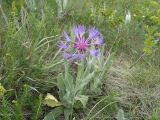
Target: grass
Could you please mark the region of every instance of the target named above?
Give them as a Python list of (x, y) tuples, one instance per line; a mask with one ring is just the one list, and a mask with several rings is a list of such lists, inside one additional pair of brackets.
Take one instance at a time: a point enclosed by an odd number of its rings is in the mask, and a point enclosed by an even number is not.
[[(69, 2), (65, 5), (58, 4), (55, 0), (27, 0), (0, 0), (0, 81), (1, 85), (6, 89), (4, 95), (0, 96), (0, 119), (5, 120), (41, 120), (49, 114), (52, 116), (58, 116), (56, 119), (64, 120), (64, 116), (60, 109), (56, 108), (52, 108), (43, 104), (46, 94), (51, 93), (59, 100), (57, 84), (57, 78), (59, 73), (64, 73), (62, 56), (58, 47), (58, 43), (62, 38), (62, 31), (68, 31), (73, 25), (82, 24), (88, 26), (92, 25), (99, 29), (103, 36), (106, 45), (105, 49), (107, 53), (115, 52), (116, 54), (114, 58), (113, 65), (108, 73), (105, 74), (103, 86), (101, 87), (102, 93), (99, 95), (95, 95), (91, 94), (86, 108), (74, 108), (73, 119), (78, 120), (115, 120), (113, 119), (122, 120), (116, 116), (123, 116), (127, 119), (132, 120), (159, 120), (160, 105), (159, 101), (160, 101), (159, 93), (160, 89), (160, 60), (160, 50), (159, 43), (153, 46), (148, 41), (147, 45), (151, 45), (152, 47), (146, 45), (144, 41), (152, 36), (155, 40), (159, 31), (160, 22), (156, 19), (160, 17), (160, 3), (155, 0), (87, 0), (82, 2), (81, 0), (68, 0)], [(130, 11), (132, 16), (130, 24), (125, 25), (125, 16), (128, 10)], [(150, 55), (143, 51), (145, 47), (152, 51)], [(146, 30), (146, 26), (149, 26), (150, 33)], [(44, 120), (51, 120), (55, 118), (51, 117)], [(145, 38), (147, 34), (149, 37)], [(140, 56), (144, 54), (141, 58)]]
[[(137, 65), (135, 66), (131, 69), (129, 69), (130, 63), (126, 61), (121, 61), (122, 58), (123, 60), (124, 55), (121, 59), (120, 57), (119, 59), (113, 68), (112, 68), (110, 77), (111, 77), (107, 83), (107, 86), (110, 91), (114, 91), (118, 92), (118, 95), (116, 99), (120, 100), (120, 104), (119, 104), (123, 109), (125, 112), (128, 119), (151, 119), (155, 109), (158, 110), (159, 108), (158, 96), (159, 84), (159, 72), (157, 68), (155, 67), (147, 67), (143, 65)], [(158, 114), (158, 113), (159, 112), (155, 113)], [(159, 117), (156, 118), (159, 119)]]

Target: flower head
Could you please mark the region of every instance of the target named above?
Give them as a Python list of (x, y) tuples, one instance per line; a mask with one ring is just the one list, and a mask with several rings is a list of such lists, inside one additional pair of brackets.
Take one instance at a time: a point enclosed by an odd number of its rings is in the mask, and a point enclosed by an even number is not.
[(72, 30), (74, 34), (75, 35), (71, 38), (65, 31), (63, 34), (65, 40), (62, 40), (59, 45), (59, 47), (63, 50), (64, 54), (64, 58), (72, 60), (79, 59), (83, 59), (87, 56), (90, 55), (92, 57), (98, 56), (99, 52), (99, 47), (103, 45), (103, 39), (100, 33), (96, 28), (92, 27), (90, 27), (88, 31), (86, 30), (85, 26), (81, 25), (75, 25)]

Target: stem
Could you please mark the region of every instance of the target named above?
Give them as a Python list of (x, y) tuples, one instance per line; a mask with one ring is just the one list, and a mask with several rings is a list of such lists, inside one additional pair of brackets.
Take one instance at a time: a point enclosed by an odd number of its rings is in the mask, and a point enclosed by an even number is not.
[(86, 120), (87, 120), (92, 111), (96, 108), (97, 105), (101, 103), (101, 102), (109, 97), (108, 95), (107, 97), (106, 97), (102, 99), (93, 106), (93, 108), (92, 108), (87, 116)]
[(6, 23), (7, 24), (8, 24), (8, 20), (3, 10), (1, 4), (0, 6), (0, 10), (2, 13), (4, 19)]
[(117, 102), (111, 102), (111, 103), (107, 105), (100, 110), (93, 116), (88, 120), (90, 120), (94, 118), (95, 117), (100, 113), (107, 107)]
[(140, 54), (140, 57), (128, 68), (130, 69), (135, 65), (142, 59), (145, 54), (144, 52), (141, 56)]

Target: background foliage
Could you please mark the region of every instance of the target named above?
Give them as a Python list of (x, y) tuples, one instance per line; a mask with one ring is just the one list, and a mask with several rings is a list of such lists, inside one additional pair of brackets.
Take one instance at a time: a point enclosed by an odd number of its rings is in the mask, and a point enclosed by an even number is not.
[[(105, 41), (105, 50), (106, 54), (115, 53), (115, 56), (113, 60), (113, 65), (109, 72), (109, 76), (105, 71), (101, 89), (102, 93), (97, 95), (91, 94), (88, 98), (88, 103), (86, 104), (87, 108), (80, 108), (78, 103), (73, 110), (73, 114), (71, 119), (98, 120), (111, 120), (115, 119), (120, 120), (128, 119), (133, 120), (159, 120), (160, 100), (159, 96), (160, 84), (160, 74), (159, 70), (160, 66), (160, 33), (159, 29), (160, 23), (160, 4), (158, 0), (0, 0), (0, 84), (0, 119), (5, 120), (50, 120), (57, 119), (64, 120), (63, 106), (52, 108), (43, 104), (45, 96), (50, 93), (56, 97), (58, 101), (62, 102), (62, 100), (58, 94), (57, 79), (59, 79), (59, 73), (66, 73), (63, 64), (62, 66), (63, 61), (57, 44), (62, 38), (62, 32), (65, 30), (70, 30), (73, 25), (82, 24), (88, 26), (92, 25), (99, 29), (103, 36)], [(131, 22), (125, 25), (125, 17), (129, 10), (131, 14)]]

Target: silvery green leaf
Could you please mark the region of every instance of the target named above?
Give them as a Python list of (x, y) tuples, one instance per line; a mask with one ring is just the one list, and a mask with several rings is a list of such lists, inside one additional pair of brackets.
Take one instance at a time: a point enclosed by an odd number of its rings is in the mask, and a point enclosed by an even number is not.
[(81, 64), (78, 64), (78, 69), (76, 81), (76, 84), (79, 84), (79, 81), (80, 83), (84, 75), (84, 69), (85, 71), (84, 66), (84, 61), (82, 61)]
[(61, 16), (63, 11), (63, 9), (62, 0), (56, 0), (56, 1), (58, 8), (57, 7), (58, 11), (57, 9), (58, 13), (58, 16)]
[(74, 97), (72, 95), (71, 91), (67, 90), (66, 89), (66, 93), (63, 97), (63, 101), (64, 103), (63, 104), (67, 107), (73, 106), (71, 105), (74, 104), (73, 101)]
[(59, 89), (59, 96), (62, 101), (64, 94), (65, 96), (65, 89), (64, 78), (61, 72), (58, 76), (57, 81), (57, 85)]
[(66, 60), (64, 60), (65, 70), (65, 78), (64, 83), (67, 90), (73, 90), (74, 86), (73, 78), (71, 74), (70, 74), (68, 69), (69, 69), (68, 61)]
[(91, 81), (94, 76), (95, 73), (93, 72), (88, 75), (82, 80), (81, 81), (78, 85), (76, 84), (75, 92), (82, 91), (87, 84)]
[(63, 108), (62, 107), (58, 107), (54, 109), (45, 116), (43, 120), (56, 120), (56, 118), (62, 114), (63, 114)]
[(68, 2), (68, 0), (63, 0), (63, 9), (66, 9)]
[(116, 120), (125, 120), (124, 113), (125, 112), (121, 109), (119, 109), (118, 113), (116, 118), (118, 119)]
[(83, 95), (79, 95), (75, 97), (75, 100), (79, 101), (78, 100), (82, 103), (83, 107), (86, 107), (86, 105), (88, 101), (88, 96)]
[(67, 108), (65, 108), (64, 111), (65, 120), (69, 120), (70, 116), (73, 112), (73, 109)]

